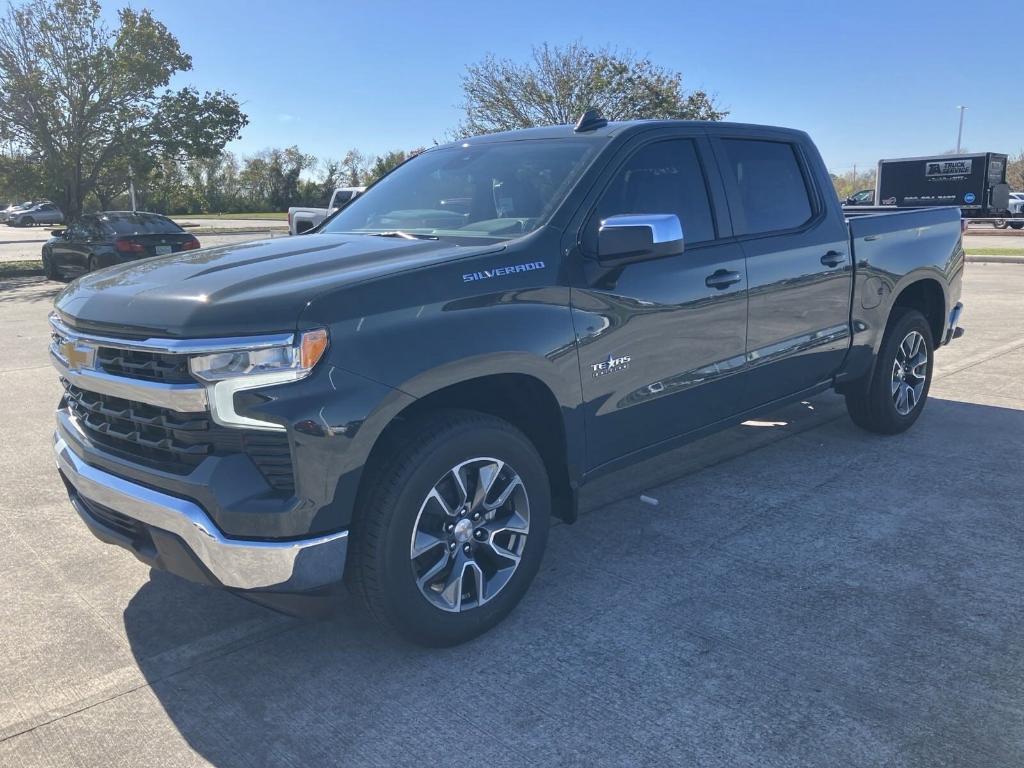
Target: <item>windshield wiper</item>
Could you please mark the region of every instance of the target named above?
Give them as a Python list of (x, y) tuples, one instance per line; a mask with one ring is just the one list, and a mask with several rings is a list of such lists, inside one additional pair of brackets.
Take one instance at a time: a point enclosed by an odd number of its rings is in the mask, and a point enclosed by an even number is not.
[(373, 236), (386, 237), (392, 237), (404, 239), (415, 240), (419, 239), (424, 240), (439, 240), (438, 236), (434, 235), (415, 233), (411, 233), (398, 230), (390, 231), (367, 233)]

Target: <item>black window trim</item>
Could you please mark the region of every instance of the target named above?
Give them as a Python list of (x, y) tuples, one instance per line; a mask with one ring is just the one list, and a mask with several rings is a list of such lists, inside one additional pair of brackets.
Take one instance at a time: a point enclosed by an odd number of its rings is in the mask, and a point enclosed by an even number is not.
[(746, 227), (747, 222), (746, 211), (735, 181), (728, 169), (729, 156), (721, 142), (725, 140), (739, 140), (788, 144), (793, 152), (807, 192), (812, 214), (806, 221), (796, 227), (753, 233), (736, 234), (734, 239), (739, 242), (804, 233), (817, 227), (825, 220), (828, 212), (814, 178), (810, 171), (808, 159), (804, 150), (803, 142), (792, 136), (765, 135), (723, 132), (710, 137), (713, 148), (722, 169), (722, 179), (731, 211), (734, 217), (733, 228)]
[[(733, 235), (723, 235), (716, 199), (710, 184), (708, 161), (715, 161), (715, 157), (706, 157), (706, 148), (701, 146), (701, 139), (708, 139), (707, 134), (692, 132), (667, 134), (659, 131), (652, 134), (641, 135), (637, 140), (625, 146), (618, 160), (605, 170), (606, 177), (599, 183), (580, 226), (577, 237), (578, 246), (585, 257), (592, 258), (596, 256), (585, 249), (585, 234), (597, 212), (598, 205), (625, 165), (639, 152), (653, 145), (670, 141), (689, 141), (693, 147), (701, 173), (712, 221), (714, 236), (710, 239), (692, 243), (686, 240), (686, 250), (697, 249), (733, 241)], [(686, 235), (684, 226), (684, 241)]]

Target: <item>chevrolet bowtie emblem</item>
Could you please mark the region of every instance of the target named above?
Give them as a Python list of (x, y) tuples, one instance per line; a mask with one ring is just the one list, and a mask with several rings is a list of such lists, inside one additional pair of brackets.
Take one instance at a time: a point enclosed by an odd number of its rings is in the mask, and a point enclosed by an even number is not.
[(80, 345), (74, 341), (68, 340), (60, 343), (58, 347), (59, 353), (70, 369), (75, 370), (87, 369), (92, 367), (95, 359), (95, 348), (87, 345)]

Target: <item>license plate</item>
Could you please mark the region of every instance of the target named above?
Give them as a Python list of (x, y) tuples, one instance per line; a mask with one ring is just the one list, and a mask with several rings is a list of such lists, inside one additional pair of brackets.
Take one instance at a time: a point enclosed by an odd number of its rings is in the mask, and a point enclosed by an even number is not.
[(171, 245), (157, 245), (155, 248), (156, 255), (164, 255), (172, 253), (173, 249)]

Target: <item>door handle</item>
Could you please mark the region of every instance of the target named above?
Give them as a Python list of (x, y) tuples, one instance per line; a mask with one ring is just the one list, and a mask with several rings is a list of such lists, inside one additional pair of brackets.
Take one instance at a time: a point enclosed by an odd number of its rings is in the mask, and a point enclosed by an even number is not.
[(740, 281), (742, 277), (739, 272), (722, 269), (720, 269), (706, 277), (705, 282), (707, 287), (722, 290)]
[(845, 253), (831, 250), (822, 256), (820, 260), (823, 265), (829, 267), (835, 267), (846, 262), (846, 257)]

